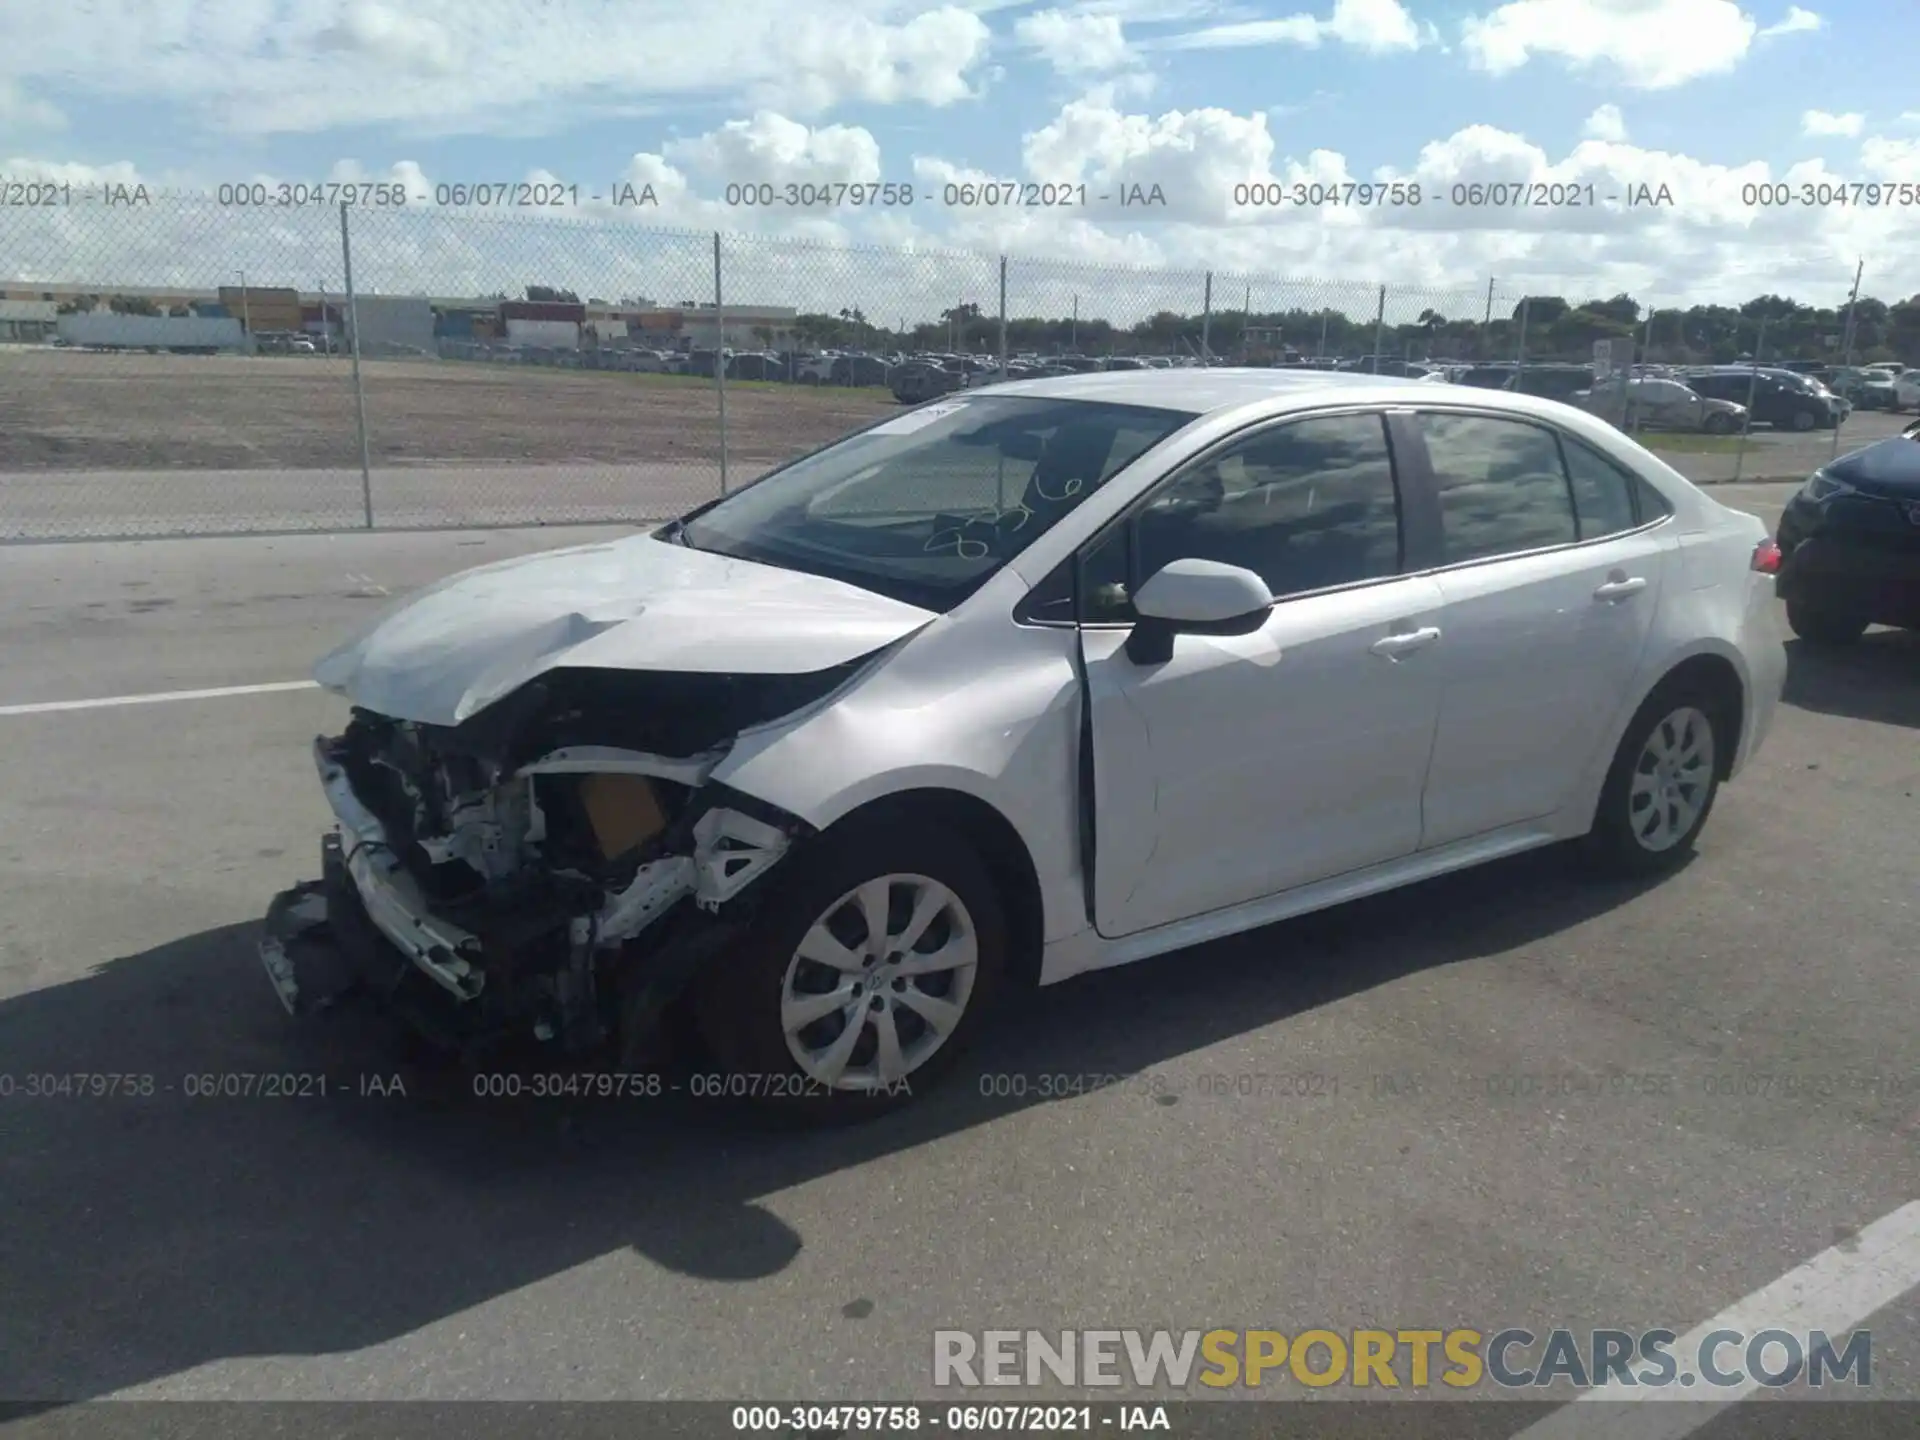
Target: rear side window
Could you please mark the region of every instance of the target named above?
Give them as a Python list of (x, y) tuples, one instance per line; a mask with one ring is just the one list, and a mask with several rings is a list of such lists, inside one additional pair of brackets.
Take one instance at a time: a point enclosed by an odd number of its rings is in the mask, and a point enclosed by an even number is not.
[(1667, 498), (1641, 477), (1633, 476), (1633, 485), (1638, 523), (1645, 524), (1672, 514), (1674, 509)]
[(1635, 504), (1635, 478), (1582, 444), (1563, 436), (1561, 442), (1572, 493), (1580, 540), (1589, 540), (1630, 530), (1637, 524)]
[(1575, 543), (1579, 529), (1558, 443), (1552, 431), (1525, 422), (1489, 417), (1428, 412), (1417, 417), (1426, 442), (1440, 503), (1444, 565)]

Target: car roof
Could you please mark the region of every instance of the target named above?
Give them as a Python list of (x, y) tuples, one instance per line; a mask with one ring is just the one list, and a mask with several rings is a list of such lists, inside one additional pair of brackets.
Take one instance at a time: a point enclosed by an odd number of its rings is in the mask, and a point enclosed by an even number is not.
[(1437, 385), (1419, 380), (1348, 372), (1230, 367), (1192, 368), (1140, 371), (1104, 371), (1009, 382), (974, 388), (969, 394), (987, 393), (1163, 408), (1205, 415), (1268, 400), (1298, 399), (1303, 406), (1321, 404), (1351, 391), (1359, 399), (1378, 400), (1385, 390), (1412, 391), (1429, 400)]
[(1422, 379), (1321, 371), (1217, 367), (1170, 371), (1099, 372), (984, 385), (961, 392), (961, 396), (1002, 395), (1163, 408), (1207, 417), (1239, 410), (1273, 416), (1334, 405), (1390, 403), (1396, 399), (1425, 408), (1448, 402), (1481, 410), (1495, 410), (1585, 429), (1585, 413), (1547, 397)]

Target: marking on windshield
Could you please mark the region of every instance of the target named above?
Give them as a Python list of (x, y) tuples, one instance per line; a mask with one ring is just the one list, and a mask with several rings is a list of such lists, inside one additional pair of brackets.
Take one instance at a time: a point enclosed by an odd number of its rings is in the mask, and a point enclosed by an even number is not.
[(865, 432), (870, 435), (900, 435), (913, 433), (965, 408), (965, 402), (944, 402), (922, 406), (883, 423)]

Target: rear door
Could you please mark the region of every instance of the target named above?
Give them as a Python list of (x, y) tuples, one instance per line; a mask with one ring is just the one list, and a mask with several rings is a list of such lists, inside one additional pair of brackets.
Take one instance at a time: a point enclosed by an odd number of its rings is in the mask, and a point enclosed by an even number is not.
[(1543, 424), (1512, 416), (1429, 411), (1416, 417), (1420, 459), (1439, 502), (1442, 566), (1434, 574), (1443, 595), (1440, 710), (1423, 799), (1422, 849), (1546, 817), (1566, 803), (1632, 687), (1662, 590), (1671, 543), (1663, 517), (1642, 515), (1633, 478), (1591, 449)]

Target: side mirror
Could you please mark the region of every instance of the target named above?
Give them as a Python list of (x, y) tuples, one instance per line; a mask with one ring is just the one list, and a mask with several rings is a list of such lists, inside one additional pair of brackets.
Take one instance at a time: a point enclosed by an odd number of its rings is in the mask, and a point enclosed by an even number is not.
[(1133, 601), (1139, 618), (1128, 640), (1127, 653), (1136, 664), (1164, 664), (1172, 655), (1174, 637), (1182, 632), (1235, 634), (1251, 632), (1263, 624), (1274, 598), (1264, 579), (1249, 569), (1191, 557), (1171, 562), (1144, 583)]

